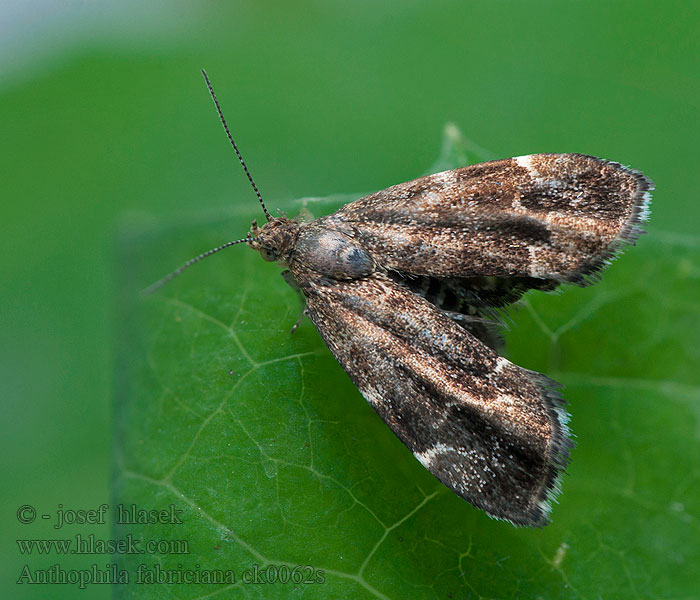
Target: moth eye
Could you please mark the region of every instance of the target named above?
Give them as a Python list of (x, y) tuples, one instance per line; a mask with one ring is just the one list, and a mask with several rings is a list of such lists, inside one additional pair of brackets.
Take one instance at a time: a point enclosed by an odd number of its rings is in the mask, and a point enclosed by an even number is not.
[(273, 262), (277, 260), (277, 256), (276, 255), (272, 250), (265, 248), (261, 248), (260, 251), (261, 255), (264, 260), (269, 262)]

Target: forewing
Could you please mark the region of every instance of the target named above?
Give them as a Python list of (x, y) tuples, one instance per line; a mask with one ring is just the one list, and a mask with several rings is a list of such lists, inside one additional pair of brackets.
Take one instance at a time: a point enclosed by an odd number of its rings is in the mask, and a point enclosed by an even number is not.
[(425, 177), (395, 186), (350, 203), (326, 219), (353, 232), (367, 250), (379, 258), (383, 267), (403, 274), (459, 278), (491, 276), (541, 279), (584, 284), (609, 261), (624, 244), (633, 242), (641, 232), (640, 223), (645, 217), (652, 182), (641, 173), (609, 161), (579, 154), (538, 154), (474, 165)]
[(315, 279), (298, 268), (294, 274), (306, 298), (308, 314), (331, 350), (366, 399), (424, 466), (453, 491), (494, 517), (522, 525), (540, 526), (547, 522), (551, 498), (557, 493), (560, 472), (565, 466), (571, 444), (566, 426), (567, 416), (551, 381), (538, 374), (518, 367), (499, 356), (429, 302), (384, 275), (376, 273), (365, 279), (346, 281)]

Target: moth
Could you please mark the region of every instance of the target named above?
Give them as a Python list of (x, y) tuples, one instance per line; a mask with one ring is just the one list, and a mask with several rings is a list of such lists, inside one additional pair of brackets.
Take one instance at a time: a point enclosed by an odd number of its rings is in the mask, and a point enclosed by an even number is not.
[(642, 173), (611, 161), (580, 154), (537, 154), (483, 163), (422, 177), (355, 200), (333, 214), (310, 221), (270, 215), (227, 126), (208, 77), (202, 73), (230, 141), (256, 193), (268, 221), (260, 228), (255, 221), (246, 238), (229, 242), (191, 260), (152, 287), (157, 287), (208, 255), (235, 244), (246, 243), (267, 261), (275, 261), (284, 267), (283, 277), (304, 296), (305, 312), (359, 391), (416, 458), (448, 488), (492, 517), (523, 526), (545, 526), (573, 445), (558, 384), (541, 374), (515, 365), (499, 354), (492, 316), (530, 290), (550, 291), (562, 284), (589, 285), (615, 256), (641, 234), (653, 185)]

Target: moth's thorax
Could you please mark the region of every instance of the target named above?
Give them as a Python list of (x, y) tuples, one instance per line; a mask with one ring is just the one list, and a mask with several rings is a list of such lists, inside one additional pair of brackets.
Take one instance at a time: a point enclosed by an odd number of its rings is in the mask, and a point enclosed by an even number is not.
[(253, 221), (248, 240), (248, 245), (259, 252), (264, 260), (271, 262), (276, 261), (287, 264), (299, 234), (301, 223), (289, 219), (285, 217), (272, 218), (259, 229), (256, 221)]
[(321, 220), (309, 224), (302, 226), (292, 256), (293, 261), (326, 277), (338, 280), (351, 280), (363, 278), (375, 271), (375, 262), (371, 256), (350, 234), (328, 226)]

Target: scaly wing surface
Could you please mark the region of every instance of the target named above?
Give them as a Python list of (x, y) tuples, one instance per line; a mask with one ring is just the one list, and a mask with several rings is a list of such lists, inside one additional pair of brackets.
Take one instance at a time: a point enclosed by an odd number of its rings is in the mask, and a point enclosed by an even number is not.
[(553, 382), (539, 374), (521, 368), (499, 356), (429, 302), (381, 272), (362, 279), (342, 281), (312, 277), (298, 266), (294, 275), (306, 298), (308, 314), (331, 350), (365, 398), (425, 467), (456, 493), (494, 517), (522, 525), (540, 526), (547, 523), (551, 500), (558, 491), (560, 474), (567, 461), (571, 443), (566, 425), (567, 417)]
[(381, 266), (407, 277), (416, 276), (461, 279), (490, 277), (515, 278), (514, 285), (520, 288), (542, 287), (527, 278), (584, 284), (596, 275), (625, 244), (634, 242), (641, 232), (640, 223), (645, 218), (652, 182), (641, 173), (610, 161), (579, 154), (537, 154), (473, 165), (428, 176), (394, 186), (350, 203), (325, 219), (354, 233), (369, 252), (381, 258)]

